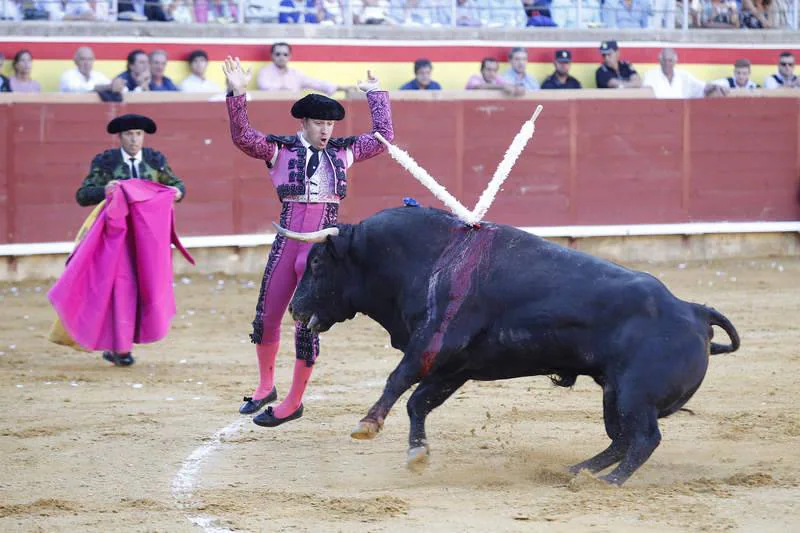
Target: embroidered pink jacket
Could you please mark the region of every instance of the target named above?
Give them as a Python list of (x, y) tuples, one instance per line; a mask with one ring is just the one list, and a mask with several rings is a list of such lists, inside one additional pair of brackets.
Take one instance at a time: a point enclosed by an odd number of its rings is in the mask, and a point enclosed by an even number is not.
[[(308, 177), (306, 173), (307, 150), (298, 135), (290, 136), (266, 135), (251, 127), (247, 114), (245, 94), (238, 96), (228, 96), (226, 100), (229, 114), (232, 140), (239, 149), (252, 157), (264, 160), (267, 165), (279, 198), (283, 200), (288, 197), (296, 198), (305, 194), (308, 186)], [(330, 139), (324, 152), (328, 159), (335, 175), (333, 194), (340, 199), (346, 197), (346, 170), (355, 162), (366, 160), (382, 153), (385, 149), (384, 145), (370, 133), (351, 137)], [(373, 124), (373, 132), (378, 132), (390, 142), (393, 138), (393, 131), (388, 91), (372, 91), (366, 94)]]

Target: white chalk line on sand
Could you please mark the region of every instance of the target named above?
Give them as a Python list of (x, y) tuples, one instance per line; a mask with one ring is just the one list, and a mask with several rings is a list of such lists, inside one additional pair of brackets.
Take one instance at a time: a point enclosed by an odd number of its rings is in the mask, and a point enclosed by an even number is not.
[[(206, 533), (228, 533), (234, 531), (219, 525), (219, 518), (214, 516), (198, 512), (198, 503), (193, 498), (202, 465), (207, 459), (223, 445), (224, 441), (236, 435), (252, 419), (242, 417), (215, 432), (208, 442), (196, 448), (182, 463), (172, 482), (171, 491), (180, 509), (184, 510), (187, 519), (193, 524), (201, 528)], [(358, 383), (351, 387), (338, 386), (320, 387), (321, 391), (338, 393), (355, 389), (372, 388), (378, 388), (384, 386), (384, 381), (373, 380)], [(326, 400), (328, 396), (323, 393), (308, 394), (307, 399), (314, 401)]]

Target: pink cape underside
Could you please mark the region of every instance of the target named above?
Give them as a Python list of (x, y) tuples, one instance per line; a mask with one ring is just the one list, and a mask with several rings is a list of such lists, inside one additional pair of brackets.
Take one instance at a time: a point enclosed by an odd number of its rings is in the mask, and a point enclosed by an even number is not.
[(130, 352), (132, 345), (156, 342), (167, 335), (176, 310), (172, 281), (172, 243), (192, 265), (194, 260), (180, 243), (174, 226), (174, 189), (152, 182), (134, 179), (120, 182), (101, 210), (95, 222), (67, 260), (66, 270), (48, 293), (48, 297), (68, 333), (82, 346), (91, 350), (110, 350), (120, 353)]

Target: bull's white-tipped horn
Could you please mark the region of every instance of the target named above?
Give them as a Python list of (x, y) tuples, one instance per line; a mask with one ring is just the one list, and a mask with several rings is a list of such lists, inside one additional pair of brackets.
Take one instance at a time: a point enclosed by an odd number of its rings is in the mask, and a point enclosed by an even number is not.
[(303, 242), (316, 243), (323, 242), (328, 236), (339, 236), (339, 227), (334, 227), (326, 228), (318, 231), (306, 233), (296, 232), (282, 227), (274, 222), (272, 223), (279, 235), (283, 235), (287, 238)]

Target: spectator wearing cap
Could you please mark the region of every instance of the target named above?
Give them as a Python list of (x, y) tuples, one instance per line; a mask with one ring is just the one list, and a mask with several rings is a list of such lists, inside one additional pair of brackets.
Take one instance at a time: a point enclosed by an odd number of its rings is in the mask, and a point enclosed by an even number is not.
[(537, 80), (528, 74), (526, 70), (528, 54), (524, 47), (515, 47), (510, 50), (508, 57), (511, 67), (501, 75), (503, 81), (511, 85), (522, 87), (527, 90), (539, 90), (540, 86)]
[(432, 79), (432, 64), (430, 60), (423, 58), (415, 60), (414, 65), (414, 70), (415, 78), (401, 86), (399, 90), (441, 90), (441, 85)]
[(794, 74), (794, 69), (796, 61), (794, 55), (790, 52), (784, 52), (779, 55), (778, 72), (766, 78), (764, 86), (766, 89), (789, 88), (800, 88), (800, 78)]
[(5, 59), (4, 54), (0, 53), (0, 92), (11, 92), (10, 80), (6, 76), (2, 75), (2, 69)]
[(711, 83), (706, 83), (696, 78), (687, 71), (675, 68), (678, 61), (678, 56), (674, 49), (666, 48), (659, 53), (660, 67), (649, 71), (645, 74), (643, 86), (652, 88), (656, 98), (701, 98), (707, 96), (723, 96), (728, 94), (728, 88)]
[(638, 88), (642, 86), (641, 78), (631, 64), (619, 59), (619, 49), (616, 41), (612, 40), (602, 42), (599, 49), (603, 59), (603, 64), (597, 69), (595, 77), (597, 88)]
[(749, 60), (745, 59), (738, 59), (734, 65), (734, 76), (715, 80), (713, 83), (719, 86), (728, 88), (732, 91), (750, 90), (760, 88), (757, 84), (750, 79), (751, 71), (751, 64)]
[(222, 92), (222, 88), (217, 84), (205, 78), (208, 65), (208, 54), (203, 50), (194, 50), (189, 56), (187, 60), (191, 74), (185, 78), (181, 84), (180, 89), (185, 92), (204, 93), (218, 93)]
[(542, 84), (542, 89), (582, 89), (580, 82), (569, 74), (572, 59), (570, 50), (556, 50), (554, 60), (555, 72), (547, 78)]
[(170, 78), (165, 75), (165, 72), (168, 60), (167, 53), (163, 50), (155, 50), (149, 54), (149, 59), (151, 78), (149, 85), (150, 91), (179, 91), (178, 87), (173, 82)]

